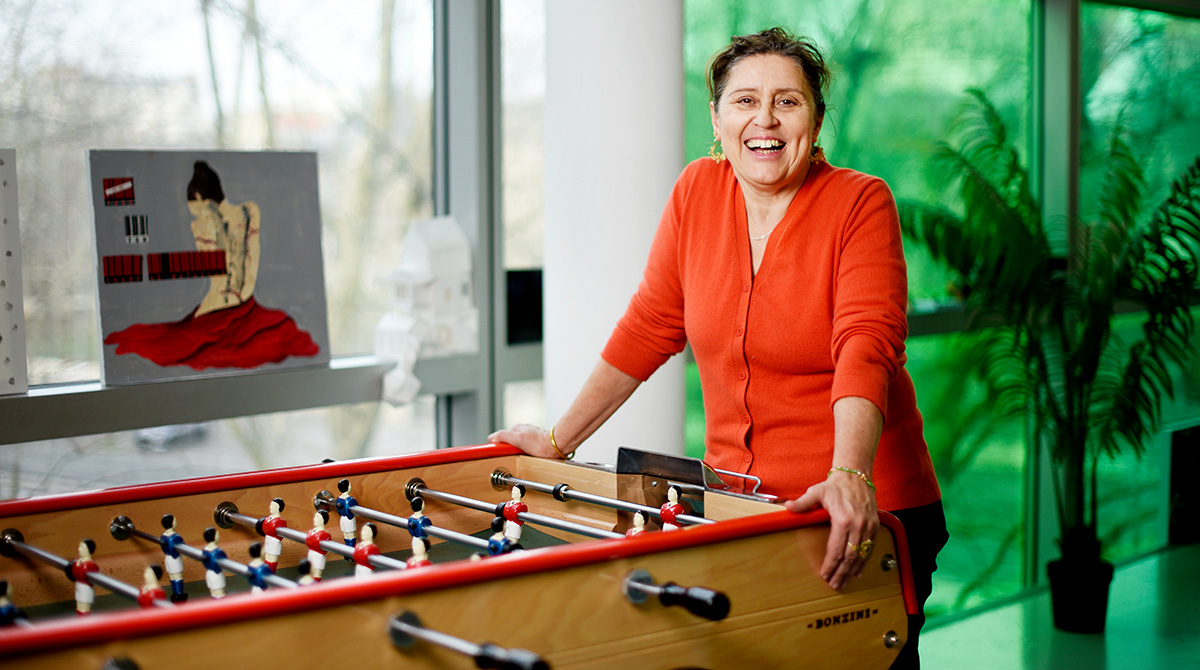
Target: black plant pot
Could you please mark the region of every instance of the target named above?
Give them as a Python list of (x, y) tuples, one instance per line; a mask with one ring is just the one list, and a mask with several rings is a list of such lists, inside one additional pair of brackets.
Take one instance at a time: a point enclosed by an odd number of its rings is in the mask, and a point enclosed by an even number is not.
[(1101, 560), (1077, 560), (1061, 559), (1048, 563), (1047, 570), (1050, 582), (1054, 627), (1064, 631), (1078, 633), (1096, 634), (1104, 633), (1109, 592), (1114, 570), (1112, 564)]

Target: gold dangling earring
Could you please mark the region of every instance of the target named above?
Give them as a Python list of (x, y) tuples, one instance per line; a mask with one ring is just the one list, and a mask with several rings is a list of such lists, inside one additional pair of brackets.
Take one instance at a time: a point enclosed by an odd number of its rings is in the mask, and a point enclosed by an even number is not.
[(814, 144), (809, 159), (810, 163), (814, 163), (826, 161), (824, 149), (818, 145)]
[(726, 157), (721, 146), (720, 141), (714, 132), (714, 138), (713, 142), (710, 146), (708, 156), (717, 163), (724, 161)]

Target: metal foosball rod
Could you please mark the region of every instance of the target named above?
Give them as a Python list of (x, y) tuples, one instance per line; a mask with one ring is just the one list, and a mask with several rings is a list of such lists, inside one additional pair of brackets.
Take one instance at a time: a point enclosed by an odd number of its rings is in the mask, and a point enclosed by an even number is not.
[[(495, 516), (503, 516), (504, 503), (491, 503), (450, 493), (429, 489), (421, 479), (415, 478), (406, 483), (405, 492), (410, 499), (417, 495), (489, 513)], [(529, 512), (520, 512), (517, 516), (522, 521), (534, 525), (538, 525), (601, 539), (624, 538), (621, 534)]]
[[(23, 535), (17, 529), (6, 529), (0, 535), (0, 555), (12, 558), (22, 555), (35, 558), (70, 575), (72, 561), (66, 559), (49, 552), (25, 543)], [(96, 571), (85, 572), (85, 578), (90, 585), (106, 588), (113, 592), (139, 603), (142, 591), (138, 588)], [(154, 605), (171, 608), (175, 605), (167, 600), (151, 600)]]
[(695, 615), (714, 621), (720, 621), (728, 615), (731, 605), (729, 598), (724, 593), (703, 587), (684, 587), (672, 582), (661, 584), (655, 583), (650, 573), (643, 569), (638, 569), (629, 574), (624, 581), (623, 588), (626, 597), (636, 605), (644, 604), (650, 597), (657, 597), (664, 606), (680, 606)]
[(476, 644), (449, 634), (424, 627), (418, 616), (410, 611), (404, 611), (392, 617), (389, 626), (389, 633), (395, 646), (403, 650), (409, 649), (418, 640), (437, 645), (473, 658), (477, 668), (499, 668), (503, 670), (550, 670), (550, 665), (534, 652), (522, 649), (507, 649), (491, 643)]
[[(567, 483), (549, 484), (518, 478), (499, 468), (491, 476), (492, 483), (496, 488), (522, 485), (531, 490), (549, 494), (561, 502), (573, 500), (631, 512), (641, 511), (656, 518), (661, 518), (661, 508), (573, 490)], [(712, 524), (716, 521), (693, 515), (679, 514), (676, 519), (688, 525)]]
[[(424, 525), (423, 529), (425, 534), (480, 550), (487, 550), (487, 540), (432, 525)], [(358, 505), (349, 505), (348, 510), (355, 515), (359, 516), (392, 526), (409, 530), (411, 517), (401, 517)], [(336, 499), (330, 491), (322, 490), (314, 497), (314, 506), (318, 509), (330, 510), (334, 508)]]
[[(241, 514), (235, 504), (228, 502), (222, 502), (214, 512), (214, 518), (221, 527), (229, 528), (236, 524), (251, 528), (261, 534), (260, 519)], [(406, 569), (405, 562), (380, 555), (371, 555), (366, 558), (372, 566), (387, 569)], [(322, 541), (320, 545), (322, 549), (349, 558), (354, 558), (354, 549), (348, 546), (330, 541)], [(285, 527), (277, 527), (274, 532), (280, 537), (306, 545), (306, 537), (305, 533)]]
[[(160, 537), (145, 532), (136, 528), (132, 520), (124, 516), (119, 516), (114, 518), (110, 524), (110, 532), (115, 539), (122, 541), (131, 537), (135, 537), (155, 543), (160, 545)], [(244, 577), (249, 576), (250, 568), (243, 564), (228, 558), (215, 558), (216, 562), (221, 568)], [(180, 543), (174, 545), (179, 554), (203, 563), (205, 561), (202, 550), (186, 544)], [(264, 581), (271, 586), (286, 588), (294, 588), (299, 585), (295, 582), (272, 574), (264, 575)]]

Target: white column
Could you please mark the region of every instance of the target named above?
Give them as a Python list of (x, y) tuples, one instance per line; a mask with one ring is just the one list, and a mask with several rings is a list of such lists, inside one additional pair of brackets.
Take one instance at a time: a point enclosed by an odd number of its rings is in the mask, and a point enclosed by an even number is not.
[[(653, 235), (672, 186), (684, 164), (682, 1), (606, 0), (602, 2), (547, 2), (545, 144), (544, 372), (548, 422), (556, 421), (566, 410), (598, 360), (603, 347), (641, 279)], [(578, 459), (613, 464), (618, 446), (682, 455), (685, 388), (683, 360), (678, 355), (652, 376), (614, 416), (579, 449)]]

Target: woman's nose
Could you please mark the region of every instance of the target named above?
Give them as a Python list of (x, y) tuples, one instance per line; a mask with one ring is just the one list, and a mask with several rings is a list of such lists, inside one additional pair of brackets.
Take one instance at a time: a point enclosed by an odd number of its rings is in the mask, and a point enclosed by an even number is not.
[(769, 127), (773, 125), (775, 121), (775, 117), (773, 107), (770, 105), (761, 105), (755, 119), (758, 124), (763, 127)]

